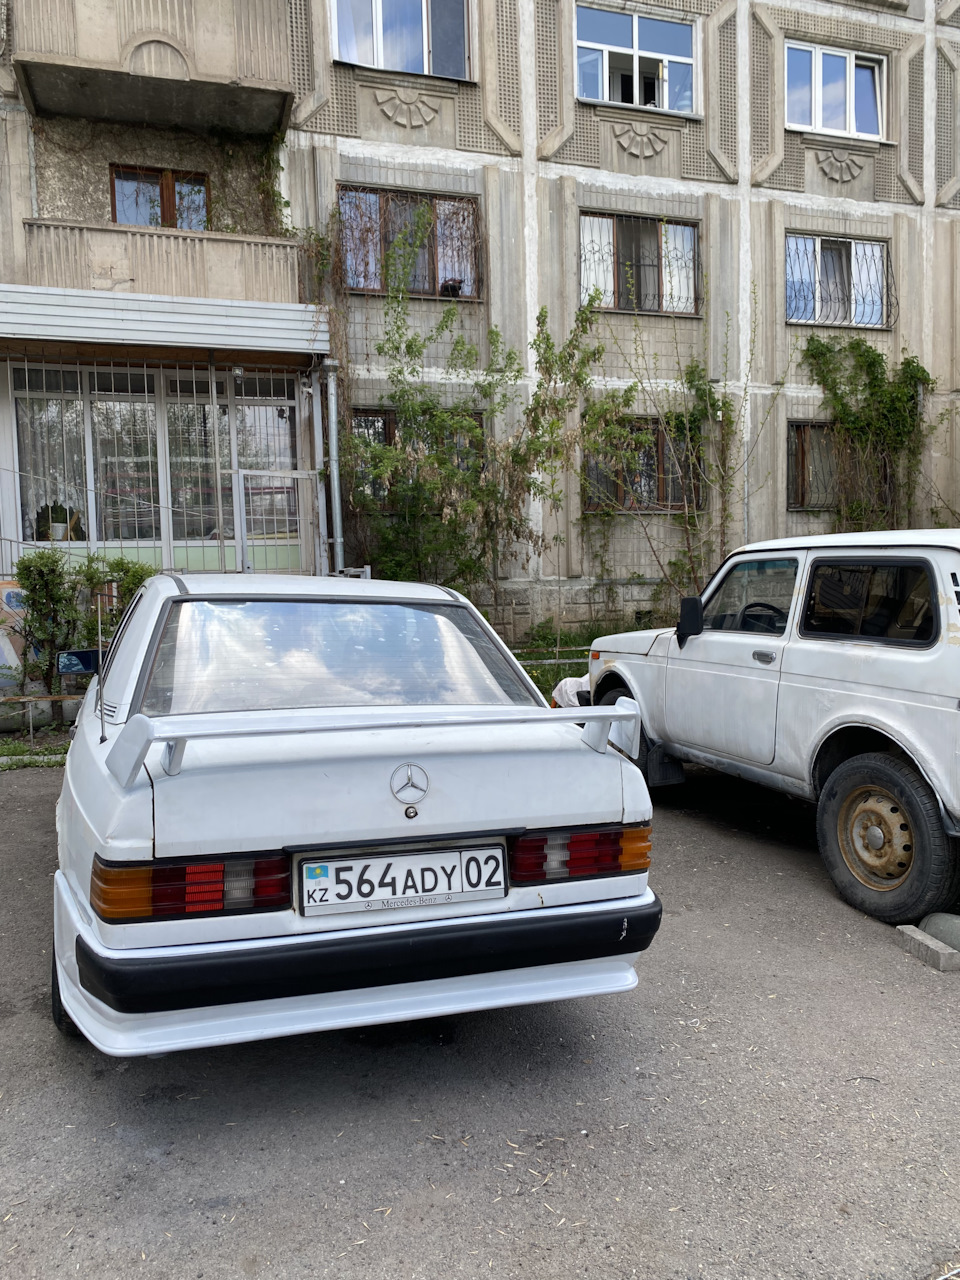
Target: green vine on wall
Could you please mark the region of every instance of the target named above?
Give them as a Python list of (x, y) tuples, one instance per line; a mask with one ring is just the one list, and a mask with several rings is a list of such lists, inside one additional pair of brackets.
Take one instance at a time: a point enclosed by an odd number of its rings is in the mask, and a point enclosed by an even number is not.
[(926, 437), (938, 424), (926, 424), (926, 401), (936, 382), (915, 356), (904, 353), (900, 364), (891, 370), (886, 356), (861, 337), (845, 339), (809, 337), (801, 359), (825, 393), (823, 403), (833, 429), (836, 466), (836, 527), (839, 532), (909, 527), (915, 520), (918, 483)]

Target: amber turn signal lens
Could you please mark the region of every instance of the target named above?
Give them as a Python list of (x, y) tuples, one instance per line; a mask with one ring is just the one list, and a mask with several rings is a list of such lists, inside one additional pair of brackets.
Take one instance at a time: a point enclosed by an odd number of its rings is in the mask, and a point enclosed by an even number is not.
[(591, 660), (596, 660), (600, 658), (600, 651), (591, 651), (590, 656)]
[(152, 913), (152, 868), (140, 866), (128, 867), (106, 864), (95, 857), (91, 877), (91, 906), (102, 919), (113, 920), (150, 917)]
[(621, 855), (619, 860), (621, 869), (625, 871), (646, 871), (652, 862), (650, 857), (652, 845), (651, 838), (652, 830), (650, 826), (628, 828), (623, 831), (620, 838)]

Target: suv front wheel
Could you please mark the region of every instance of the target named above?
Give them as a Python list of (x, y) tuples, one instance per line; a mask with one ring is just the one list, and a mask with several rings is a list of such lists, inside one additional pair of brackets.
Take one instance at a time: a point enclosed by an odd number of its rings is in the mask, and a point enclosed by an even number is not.
[(915, 923), (929, 913), (952, 906), (960, 886), (960, 863), (952, 842), (943, 829), (936, 796), (912, 765), (885, 753), (868, 753), (845, 760), (831, 773), (819, 797), (817, 824), (820, 854), (841, 896), (854, 907), (889, 924)]

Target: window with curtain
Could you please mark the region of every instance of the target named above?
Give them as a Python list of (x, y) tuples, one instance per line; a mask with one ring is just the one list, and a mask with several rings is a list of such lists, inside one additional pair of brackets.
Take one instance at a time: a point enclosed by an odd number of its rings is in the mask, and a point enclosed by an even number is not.
[(843, 326), (881, 328), (893, 323), (897, 306), (886, 246), (883, 242), (788, 234), (786, 240), (786, 320), (793, 322)]
[[(20, 501), (23, 539), (27, 542), (62, 542), (87, 540), (86, 483), (83, 412), (77, 374), (30, 369), (29, 373), (34, 384), (30, 388), (41, 395), (16, 395), (16, 413)], [(26, 370), (14, 369), (14, 391), (27, 392)], [(52, 373), (57, 380), (56, 385), (49, 379)]]
[(344, 62), (461, 80), (468, 76), (468, 48), (465, 0), (337, 0), (336, 7), (339, 56)]
[(646, 218), (580, 213), (581, 256), (581, 298), (584, 303), (595, 289), (600, 291), (600, 307), (624, 311), (699, 314), (702, 302), (700, 285), (699, 234), (697, 225)]
[(480, 294), (480, 238), (478, 205), (474, 199), (342, 187), (338, 194), (340, 247), (346, 285), (349, 289), (367, 292), (386, 292), (390, 286), (389, 271), (404, 271), (403, 287), (411, 294), (450, 298), (478, 298)]
[(91, 405), (95, 483), (97, 495), (98, 537), (107, 542), (120, 541), (154, 540), (160, 538), (160, 509), (158, 479), (156, 409), (154, 404), (141, 401), (96, 399)]
[(689, 112), (694, 110), (693, 24), (578, 5), (576, 12), (577, 42), (577, 93), (580, 98)]
[(877, 139), (883, 136), (886, 62), (884, 58), (839, 49), (787, 42), (785, 51), (786, 63), (786, 122), (787, 126)]

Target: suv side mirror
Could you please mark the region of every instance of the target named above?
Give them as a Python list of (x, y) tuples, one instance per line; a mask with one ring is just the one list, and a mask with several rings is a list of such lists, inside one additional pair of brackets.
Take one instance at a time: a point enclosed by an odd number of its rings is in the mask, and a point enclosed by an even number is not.
[(66, 651), (57, 654), (57, 672), (61, 675), (91, 675), (99, 673), (99, 652), (95, 649)]
[(676, 632), (678, 646), (682, 649), (689, 637), (701, 634), (703, 630), (703, 609), (702, 602), (699, 596), (681, 598), (680, 604), (679, 620)]

